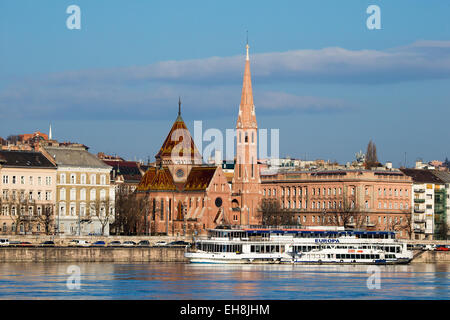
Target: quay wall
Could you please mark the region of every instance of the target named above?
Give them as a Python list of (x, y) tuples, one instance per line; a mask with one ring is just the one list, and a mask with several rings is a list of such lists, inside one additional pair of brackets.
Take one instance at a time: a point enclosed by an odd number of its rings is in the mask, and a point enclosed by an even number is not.
[(152, 262), (188, 262), (184, 255), (185, 251), (184, 247), (108, 247), (16, 247), (0, 247), (0, 263), (5, 262), (113, 262), (117, 263)]
[(414, 257), (411, 263), (450, 263), (450, 251), (414, 251)]

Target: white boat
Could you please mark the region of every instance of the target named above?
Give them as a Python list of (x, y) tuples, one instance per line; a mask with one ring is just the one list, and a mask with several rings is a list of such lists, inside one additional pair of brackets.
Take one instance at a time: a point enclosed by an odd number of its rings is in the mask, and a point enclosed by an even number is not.
[(306, 229), (264, 227), (223, 227), (209, 230), (207, 238), (197, 238), (194, 242), (194, 248), (185, 252), (185, 257), (192, 263), (222, 263), (233, 264), (266, 263), (322, 264), (396, 264), (409, 263), (413, 256), (412, 251), (407, 249), (407, 244), (395, 239), (395, 233), (384, 231), (350, 231), (337, 228)]

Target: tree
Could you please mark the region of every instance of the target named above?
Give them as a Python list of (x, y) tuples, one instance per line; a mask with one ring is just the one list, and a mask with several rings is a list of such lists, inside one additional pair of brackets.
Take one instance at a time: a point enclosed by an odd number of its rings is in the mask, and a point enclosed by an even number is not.
[(100, 222), (101, 226), (101, 235), (104, 235), (105, 229), (108, 224), (113, 222), (114, 218), (113, 213), (113, 207), (109, 200), (105, 199), (96, 199), (95, 201), (91, 202), (90, 208), (90, 212), (91, 218), (95, 218)]
[(378, 166), (379, 164), (377, 156), (377, 152), (375, 143), (371, 142), (373, 141), (371, 139), (368, 144), (365, 159), (365, 167), (368, 169)]
[(449, 230), (448, 225), (445, 220), (439, 224), (438, 231), (438, 235), (441, 241), (442, 240), (447, 240), (448, 238), (448, 232)]
[(148, 216), (149, 200), (147, 196), (142, 196), (136, 193), (118, 192), (116, 193), (115, 212), (115, 217), (112, 226), (115, 230), (116, 234), (118, 233), (127, 235), (147, 233), (148, 227)]
[(46, 235), (50, 235), (52, 230), (51, 229), (54, 224), (54, 214), (53, 205), (48, 204), (42, 206), (42, 213), (37, 215), (37, 221), (44, 226), (45, 233)]
[(263, 225), (276, 225), (274, 226), (283, 225), (295, 225), (297, 224), (294, 217), (294, 214), (287, 209), (281, 207), (280, 203), (278, 199), (263, 199), (260, 204), (258, 211)]

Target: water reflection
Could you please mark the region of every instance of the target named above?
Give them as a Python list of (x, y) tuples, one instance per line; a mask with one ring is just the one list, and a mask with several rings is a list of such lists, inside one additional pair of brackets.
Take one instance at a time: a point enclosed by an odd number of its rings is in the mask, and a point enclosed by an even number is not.
[(381, 290), (371, 290), (367, 289), (367, 266), (329, 265), (204, 265), (173, 263), (120, 264), (100, 263), (80, 263), (81, 279), (81, 289), (72, 291), (65, 285), (68, 277), (67, 270), (71, 263), (5, 263), (0, 265), (0, 299), (450, 299), (450, 264), (417, 264), (390, 266), (380, 266)]

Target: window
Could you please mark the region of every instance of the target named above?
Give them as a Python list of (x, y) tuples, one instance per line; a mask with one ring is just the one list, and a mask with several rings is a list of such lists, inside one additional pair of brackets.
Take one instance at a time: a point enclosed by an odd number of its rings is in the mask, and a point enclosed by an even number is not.
[(80, 183), (82, 184), (86, 184), (86, 174), (81, 174), (80, 179), (81, 180)]
[(71, 174), (70, 181), (71, 184), (76, 184), (76, 175), (75, 174)]
[(63, 189), (60, 189), (60, 200), (66, 200), (66, 192), (65, 188), (61, 188)]
[(101, 175), (100, 180), (102, 182), (99, 182), (103, 185), (107, 184), (106, 183), (106, 176), (105, 175)]
[(21, 180), (20, 178), (21, 184), (25, 184), (25, 177), (23, 176), (21, 176)]
[(80, 200), (86, 200), (86, 189), (81, 189), (80, 192)]
[(62, 184), (66, 184), (66, 175), (63, 173), (61, 173), (60, 176), (60, 183)]
[(33, 177), (31, 176), (29, 176), (29, 184), (32, 185), (33, 185)]
[(70, 190), (70, 200), (76, 200), (76, 188), (75, 190), (74, 188)]
[(52, 200), (51, 191), (46, 191), (45, 196), (45, 200), (48, 201)]
[(101, 201), (105, 201), (106, 197), (106, 192), (105, 190), (101, 190), (100, 193), (100, 199)]
[(94, 174), (93, 173), (90, 177), (90, 184), (96, 184), (96, 175)]
[(51, 177), (46, 177), (46, 185), (49, 186), (50, 186), (52, 181)]
[(8, 184), (9, 182), (8, 183), (9, 177), (10, 176), (4, 175), (3, 175), (3, 184)]
[(8, 190), (3, 190), (2, 193), (2, 199), (4, 200), (8, 200)]
[(90, 200), (93, 201), (96, 199), (96, 191), (95, 189), (91, 189), (90, 194)]

